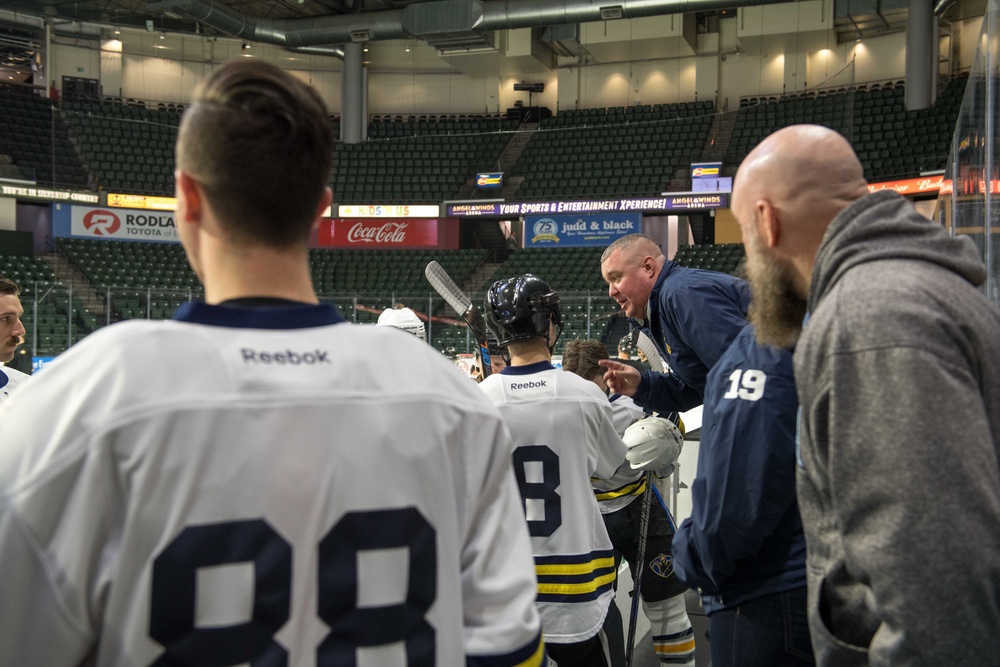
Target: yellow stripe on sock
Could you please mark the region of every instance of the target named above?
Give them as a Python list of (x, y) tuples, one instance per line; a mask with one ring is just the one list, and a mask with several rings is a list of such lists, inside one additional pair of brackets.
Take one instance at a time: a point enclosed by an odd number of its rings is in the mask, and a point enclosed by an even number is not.
[(669, 645), (666, 644), (654, 643), (654, 648), (656, 653), (669, 653), (673, 654), (689, 652), (695, 650), (695, 641), (693, 637), (681, 643)]
[(544, 641), (540, 639), (536, 651), (526, 660), (512, 667), (538, 667), (542, 664), (545, 653)]

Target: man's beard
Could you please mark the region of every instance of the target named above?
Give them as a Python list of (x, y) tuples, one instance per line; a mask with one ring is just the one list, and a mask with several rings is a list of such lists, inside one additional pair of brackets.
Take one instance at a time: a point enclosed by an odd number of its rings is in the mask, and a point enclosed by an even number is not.
[(751, 284), (752, 298), (748, 314), (751, 323), (755, 328), (756, 336), (759, 343), (781, 348), (790, 348), (795, 344), (801, 332), (803, 320), (807, 311), (807, 302), (796, 293), (790, 267), (767, 251), (758, 239), (751, 239), (751, 251), (747, 253), (746, 270)]

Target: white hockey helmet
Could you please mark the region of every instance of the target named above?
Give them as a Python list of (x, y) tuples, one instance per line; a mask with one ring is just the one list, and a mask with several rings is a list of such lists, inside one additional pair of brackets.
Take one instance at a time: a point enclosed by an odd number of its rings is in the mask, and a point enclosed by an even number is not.
[(416, 315), (412, 309), (404, 307), (398, 309), (388, 308), (383, 311), (379, 317), (377, 323), (378, 326), (392, 326), (403, 330), (415, 335), (422, 340), (426, 341), (426, 331), (423, 323)]
[(626, 457), (633, 470), (660, 471), (661, 476), (669, 475), (681, 452), (683, 444), (683, 435), (676, 425), (666, 419), (655, 416), (649, 416), (637, 421), (627, 428), (622, 439), (628, 447)]

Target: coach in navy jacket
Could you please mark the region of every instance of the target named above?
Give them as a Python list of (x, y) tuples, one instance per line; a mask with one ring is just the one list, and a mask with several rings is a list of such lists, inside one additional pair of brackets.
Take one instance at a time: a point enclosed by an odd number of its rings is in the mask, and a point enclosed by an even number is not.
[[(790, 350), (761, 346), (755, 340), (753, 326), (746, 325), (708, 375), (696, 478), (692, 486), (692, 514), (677, 530), (673, 542), (674, 572), (686, 583), (701, 590), (704, 609), (712, 618), (712, 664), (786, 664), (790, 656), (759, 652), (789, 650), (807, 663), (811, 655), (805, 605), (805, 540), (796, 500), (795, 477), (795, 425), (798, 406)], [(748, 647), (739, 623), (754, 619), (753, 629), (745, 628), (755, 646)], [(771, 635), (771, 647), (762, 647), (762, 634)], [(757, 661), (747, 661), (753, 650), (758, 652)], [(730, 654), (716, 657), (721, 650)]]
[(683, 267), (666, 259), (658, 245), (648, 237), (637, 234), (624, 237), (609, 245), (602, 258), (602, 274), (609, 287), (609, 295), (616, 300), (626, 316), (643, 326), (666, 354), (672, 373), (639, 372), (612, 361), (602, 363), (609, 371), (604, 378), (614, 391), (630, 396), (639, 406), (665, 414), (685, 411), (702, 404), (707, 374), (745, 325), (750, 293), (746, 282), (727, 274)]

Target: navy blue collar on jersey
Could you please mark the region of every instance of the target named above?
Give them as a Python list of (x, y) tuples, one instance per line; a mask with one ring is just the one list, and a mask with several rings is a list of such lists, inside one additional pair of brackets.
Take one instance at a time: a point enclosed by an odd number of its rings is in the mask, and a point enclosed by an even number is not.
[(524, 375), (531, 374), (547, 370), (556, 370), (550, 361), (542, 361), (520, 366), (508, 366), (501, 371), (500, 374), (507, 375)]
[(312, 304), (288, 301), (280, 306), (273, 303), (246, 306), (232, 305), (211, 305), (201, 302), (189, 302), (179, 307), (173, 317), (174, 320), (214, 326), (235, 328), (285, 330), (309, 328), (331, 325), (346, 322), (332, 304)]
[(621, 398), (622, 394), (619, 393), (609, 394), (609, 402), (613, 402), (620, 398)]

